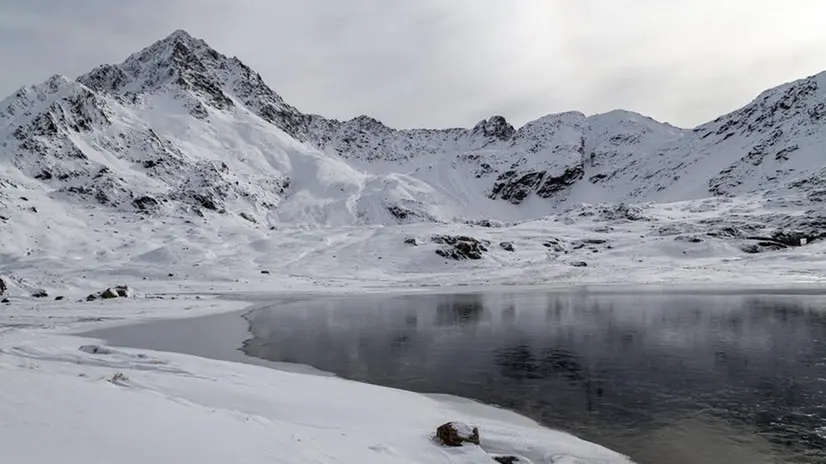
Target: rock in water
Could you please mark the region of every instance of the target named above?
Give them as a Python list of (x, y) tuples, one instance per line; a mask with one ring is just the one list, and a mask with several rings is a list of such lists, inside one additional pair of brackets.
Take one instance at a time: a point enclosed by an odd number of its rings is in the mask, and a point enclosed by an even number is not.
[(436, 436), (443, 445), (454, 447), (462, 446), (466, 443), (470, 443), (476, 445), (480, 444), (478, 427), (474, 427), (462, 422), (453, 421), (442, 425), (437, 428)]

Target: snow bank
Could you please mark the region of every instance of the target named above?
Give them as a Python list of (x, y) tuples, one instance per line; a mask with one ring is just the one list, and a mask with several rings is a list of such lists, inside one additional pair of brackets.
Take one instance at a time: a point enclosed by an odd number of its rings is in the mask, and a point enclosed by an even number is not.
[[(200, 462), (205, 463), (243, 462), (248, 463), (493, 463), (490, 453), (515, 455), (533, 463), (621, 463), (630, 461), (612, 452), (569, 435), (545, 429), (520, 416), (481, 405), (437, 400), (422, 395), (334, 378), (291, 373), (266, 368), (172, 354), (107, 348), (103, 350), (79, 349), (83, 341), (69, 336), (41, 336), (22, 345), (0, 345), (0, 427), (3, 431), (0, 462), (41, 463), (62, 462), (67, 464), (116, 461), (125, 464)], [(432, 438), (437, 426), (449, 420), (466, 420), (480, 426), (482, 445), (450, 449), (437, 445)]]

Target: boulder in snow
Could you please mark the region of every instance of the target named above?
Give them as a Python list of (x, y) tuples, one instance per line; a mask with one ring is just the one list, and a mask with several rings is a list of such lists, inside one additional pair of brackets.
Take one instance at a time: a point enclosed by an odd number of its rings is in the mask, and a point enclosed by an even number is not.
[(480, 441), (478, 428), (462, 422), (453, 421), (455, 422), (449, 422), (438, 427), (436, 433), (436, 437), (443, 445), (453, 447), (463, 446), (466, 443), (479, 445)]
[(4, 279), (2, 278), (0, 278), (0, 295), (4, 295), (8, 288), (8, 286)]
[(501, 464), (515, 464), (521, 461), (518, 458), (514, 456), (494, 456), (493, 460)]
[(37, 298), (44, 298), (48, 297), (48, 294), (46, 290), (42, 289), (40, 289), (32, 293), (32, 297)]
[(248, 221), (249, 222), (256, 224), (258, 221), (250, 214), (246, 212), (242, 212), (238, 215), (242, 218)]
[(100, 292), (93, 294), (87, 295), (86, 301), (94, 301), (98, 299), (107, 299), (126, 298), (132, 295), (132, 291), (128, 286), (124, 285), (112, 287)]
[(455, 260), (475, 259), (482, 259), (483, 253), (488, 251), (487, 245), (491, 245), (489, 241), (476, 239), (472, 237), (464, 236), (436, 235), (431, 238), (434, 243), (445, 245), (445, 247), (436, 250), (437, 254), (442, 257)]
[(513, 243), (509, 241), (504, 241), (499, 243), (500, 247), (506, 251), (511, 252), (515, 252), (515, 248)]
[(100, 295), (99, 295), (101, 299), (113, 299), (118, 298), (118, 295), (113, 289), (109, 288), (100, 293)]

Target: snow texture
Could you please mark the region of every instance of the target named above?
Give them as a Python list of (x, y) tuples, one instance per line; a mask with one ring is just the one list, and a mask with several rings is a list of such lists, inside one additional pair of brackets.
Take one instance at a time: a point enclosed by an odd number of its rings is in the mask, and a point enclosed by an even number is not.
[[(396, 130), (368, 116), (339, 121), (301, 112), (288, 104), (238, 59), (225, 56), (181, 30), (116, 64), (103, 65), (74, 80), (59, 75), (21, 89), (0, 102), (0, 292), (7, 301), (0, 306), (0, 462), (93, 462), (115, 459), (121, 462), (484, 462), (488, 452), (524, 456), (533, 463), (623, 462), (621, 456), (487, 408), (463, 414), (453, 406), (395, 390), (173, 355), (124, 351), (54, 335), (54, 330), (94, 324), (238, 309), (239, 303), (195, 300), (192, 295), (231, 293), (262, 299), (278, 294), (433, 290), (445, 286), (613, 284), (820, 285), (826, 275), (826, 166), (826, 73), (769, 89), (744, 107), (691, 130), (679, 128), (622, 110), (587, 116), (576, 111), (549, 115), (516, 128), (497, 115), (468, 128)], [(439, 423), (461, 419), (479, 425), (484, 449), (449, 451), (433, 446), (428, 436)], [(136, 290), (129, 298), (78, 302), (120, 284)], [(33, 299), (44, 288), (49, 297)]]

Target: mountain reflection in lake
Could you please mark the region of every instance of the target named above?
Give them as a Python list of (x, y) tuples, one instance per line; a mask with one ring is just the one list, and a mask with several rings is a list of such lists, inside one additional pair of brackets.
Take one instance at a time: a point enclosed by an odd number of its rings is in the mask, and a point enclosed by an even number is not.
[(270, 360), (307, 364), (351, 379), (422, 392), (455, 394), (516, 410), (549, 426), (562, 429), (630, 455), (641, 463), (826, 463), (826, 298), (817, 296), (701, 295), (591, 295), (530, 293), (507, 295), (438, 295), (330, 300), (256, 311), (248, 315), (254, 338), (246, 343), (246, 353)]

